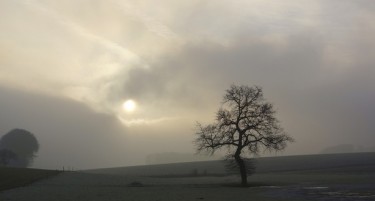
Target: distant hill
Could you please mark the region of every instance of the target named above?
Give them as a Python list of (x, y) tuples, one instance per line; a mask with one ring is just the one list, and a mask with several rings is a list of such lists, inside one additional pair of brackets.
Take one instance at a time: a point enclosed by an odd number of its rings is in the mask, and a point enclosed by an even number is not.
[(207, 161), (218, 160), (223, 157), (216, 156), (204, 155), (199, 154), (199, 155), (192, 153), (184, 153), (170, 152), (167, 152), (163, 153), (157, 153), (151, 154), (146, 157), (146, 165), (164, 164), (171, 163), (180, 163), (184, 162), (201, 161)]
[[(265, 157), (256, 159), (256, 173), (282, 172), (293, 171), (335, 170), (335, 168), (347, 169), (354, 168), (361, 168), (367, 171), (375, 171), (375, 152), (369, 153), (358, 153), (336, 154), (306, 155), (274, 157)], [(220, 160), (215, 161), (192, 162), (182, 163), (176, 163), (156, 165), (136, 166), (99, 169), (87, 170), (83, 172), (89, 173), (107, 174), (116, 175), (143, 176), (166, 176), (201, 175), (224, 175), (226, 174), (224, 161)]]
[(338, 144), (340, 145), (331, 146), (324, 149), (319, 153), (322, 154), (326, 154), (343, 153), (353, 153), (370, 152), (375, 152), (375, 146), (370, 147), (353, 145), (354, 144)]

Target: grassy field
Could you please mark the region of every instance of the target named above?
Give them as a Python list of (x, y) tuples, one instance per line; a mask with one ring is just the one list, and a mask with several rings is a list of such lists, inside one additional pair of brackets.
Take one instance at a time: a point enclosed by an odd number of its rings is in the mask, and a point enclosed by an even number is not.
[[(258, 171), (248, 178), (250, 186), (246, 188), (238, 188), (240, 181), (239, 175), (226, 175), (223, 162), (217, 161), (190, 163), (184, 163), (144, 166), (100, 169), (76, 172), (65, 172), (49, 179), (38, 182), (26, 187), (0, 192), (0, 200), (13, 201), (47, 201), (51, 200), (78, 201), (101, 201), (118, 200), (147, 201), (151, 200), (166, 201), (210, 200), (215, 201), (240, 201), (245, 200), (268, 201), (276, 200), (281, 201), (307, 201), (311, 200), (326, 201), (375, 201), (375, 153), (359, 153), (357, 154), (346, 154), (274, 157), (257, 159)], [(28, 170), (22, 169), (23, 173), (28, 172), (30, 178), (38, 179), (37, 172), (30, 172), (40, 170)], [(29, 176), (14, 176), (18, 184)], [(13, 174), (17, 174), (15, 169), (8, 169)], [(45, 174), (49, 173), (56, 174), (56, 172), (41, 171)]]
[[(336, 154), (306, 155), (277, 157), (265, 157), (256, 159), (256, 173), (268, 173), (298, 171), (330, 171), (336, 173), (342, 171), (346, 173), (349, 171), (355, 172), (374, 171), (375, 167), (375, 152), (370, 153), (358, 153)], [(214, 176), (224, 176), (227, 174), (224, 161), (205, 161), (203, 162), (193, 162), (153, 165), (125, 167), (111, 168), (88, 170), (83, 172), (91, 173), (136, 176), (178, 176), (176, 177), (193, 175), (200, 176), (205, 176), (209, 175)]]
[(324, 201), (371, 201), (375, 200), (375, 174), (367, 171), (363, 173), (350, 170), (351, 173), (346, 174), (344, 169), (338, 174), (328, 171), (300, 171), (278, 172), (258, 173), (249, 177), (250, 187), (246, 188), (238, 188), (239, 180), (239, 176), (209, 176), (187, 177), (160, 177), (128, 176), (104, 174), (95, 174), (79, 172), (65, 172), (55, 177), (35, 183), (27, 187), (0, 192), (0, 200), (13, 201), (48, 201), (53, 200), (76, 201), (122, 201), (126, 200), (137, 201), (189, 201), (194, 200), (217, 201), (241, 201), (246, 200), (267, 201), (271, 201), (275, 200), (280, 201), (309, 201), (313, 200)]
[(24, 168), (16, 168), (0, 167), (0, 191), (1, 191), (9, 189), (28, 185), (32, 183), (41, 179), (49, 177), (55, 175), (59, 173), (59, 171), (47, 170), (34, 169)]

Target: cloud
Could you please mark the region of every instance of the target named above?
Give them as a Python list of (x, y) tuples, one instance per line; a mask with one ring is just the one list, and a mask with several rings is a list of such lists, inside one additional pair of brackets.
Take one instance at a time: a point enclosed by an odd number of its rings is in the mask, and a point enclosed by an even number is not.
[[(144, 68), (145, 66), (137, 55), (133, 53), (123, 46), (109, 39), (100, 36), (78, 24), (68, 17), (62, 15), (53, 9), (37, 1), (28, 1), (14, 9), (28, 17), (24, 23), (18, 22), (24, 16), (18, 16), (16, 12), (8, 14), (2, 24), (5, 30), (5, 34), (10, 33), (9, 37), (3, 37), (0, 39), (3, 45), (2, 50), (7, 50), (7, 57), (2, 57), (1, 82), (4, 84), (19, 88), (40, 91), (54, 95), (63, 96), (68, 96), (77, 100), (85, 102), (97, 110), (104, 112), (109, 112), (108, 104), (105, 100), (108, 92), (112, 87), (116, 87), (117, 82), (116, 77), (125, 76), (126, 71), (134, 67)], [(23, 26), (20, 30), (16, 27), (12, 26), (15, 22), (19, 26)], [(24, 44), (19, 42), (24, 40)]]
[(171, 40), (178, 40), (178, 36), (167, 26), (153, 16), (150, 16), (140, 8), (139, 2), (116, 1), (115, 1), (112, 1), (114, 4), (120, 6), (122, 10), (126, 15), (130, 15), (135, 18), (141, 21), (147, 28), (150, 32), (154, 33), (164, 39)]
[[(373, 59), (364, 54), (363, 46), (356, 46), (371, 40), (371, 29), (366, 29), (362, 37), (357, 37), (356, 32), (364, 28), (353, 22), (344, 34), (339, 32), (337, 36), (319, 32), (324, 25), (279, 34), (271, 33), (259, 36), (251, 30), (245, 30), (229, 43), (224, 44), (209, 39), (187, 42), (176, 51), (159, 58), (157, 62), (149, 63), (154, 68), (145, 70), (135, 69), (129, 72), (130, 77), (124, 84), (123, 93), (127, 93), (145, 102), (152, 102), (154, 107), (147, 109), (147, 114), (160, 112), (165, 115), (175, 113), (184, 116), (190, 115), (191, 119), (206, 121), (213, 118), (215, 109), (219, 107), (221, 95), (228, 86), (233, 83), (247, 84), (251, 85), (258, 84), (264, 87), (266, 96), (278, 108), (280, 118), (285, 126), (305, 148), (296, 145), (300, 151), (311, 152), (316, 144), (328, 145), (334, 141), (338, 143), (353, 142), (365, 144), (375, 131), (367, 124), (374, 114), (369, 107), (369, 102), (375, 99), (374, 90), (369, 88), (375, 84), (373, 80), (374, 72), (370, 65), (375, 63)], [(374, 47), (371, 42), (366, 45), (366, 51), (372, 52)], [(316, 142), (309, 147), (309, 141)], [(148, 80), (141, 83), (137, 80)], [(328, 30), (335, 33), (336, 29)], [(366, 22), (372, 22), (368, 17)]]

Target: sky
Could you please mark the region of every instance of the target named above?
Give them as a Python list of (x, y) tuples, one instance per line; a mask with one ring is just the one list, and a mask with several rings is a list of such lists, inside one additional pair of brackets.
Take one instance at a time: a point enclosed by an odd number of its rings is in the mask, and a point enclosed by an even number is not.
[[(209, 123), (214, 121), (216, 111), (220, 106), (225, 90), (234, 84), (263, 87), (265, 98), (275, 106), (278, 118), (284, 128), (297, 141), (277, 155), (316, 154), (328, 147), (343, 144), (374, 148), (375, 134), (375, 106), (375, 4), (370, 0), (282, 0), (237, 0), (161, 0), (156, 2), (149, 0), (0, 0), (0, 136), (15, 128), (22, 128), (34, 133), (40, 144), (40, 149), (34, 162), (34, 167), (56, 169), (66, 166), (78, 169), (136, 165), (143, 165), (150, 154), (169, 152), (194, 153), (194, 129), (197, 122)], [(136, 105), (134, 111), (123, 110), (123, 102), (132, 99)]]

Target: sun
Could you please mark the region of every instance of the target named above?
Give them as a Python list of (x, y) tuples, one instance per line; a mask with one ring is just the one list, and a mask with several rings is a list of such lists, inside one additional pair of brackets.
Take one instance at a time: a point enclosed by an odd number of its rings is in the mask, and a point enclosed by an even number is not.
[(123, 109), (127, 112), (133, 112), (136, 108), (136, 102), (132, 100), (126, 100), (122, 105)]

